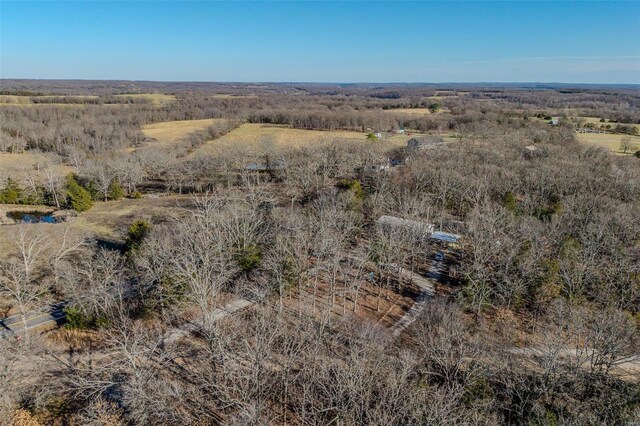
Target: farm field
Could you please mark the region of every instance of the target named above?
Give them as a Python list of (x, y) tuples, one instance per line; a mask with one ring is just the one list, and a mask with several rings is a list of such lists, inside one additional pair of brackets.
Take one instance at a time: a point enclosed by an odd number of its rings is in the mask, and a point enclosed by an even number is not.
[(574, 121), (579, 120), (584, 120), (586, 124), (587, 123), (591, 123), (595, 125), (596, 127), (600, 127), (602, 125), (609, 125), (613, 128), (617, 127), (619, 125), (632, 125), (638, 127), (640, 126), (630, 123), (624, 123), (605, 121), (607, 122), (601, 122), (601, 118), (599, 117), (591, 117), (585, 116), (583, 117), (572, 117), (573, 122)]
[(410, 114), (413, 115), (428, 115), (432, 114), (429, 110), (428, 108), (393, 108), (395, 109), (390, 109), (384, 110), (385, 112), (392, 113)]
[(183, 138), (192, 133), (203, 130), (215, 123), (223, 121), (223, 119), (205, 119), (201, 120), (195, 120), (173, 121), (156, 123), (143, 126), (142, 131), (147, 136), (156, 139), (162, 144), (169, 144)]
[[(213, 153), (221, 149), (232, 148), (254, 153), (260, 153), (267, 147), (274, 146), (278, 148), (299, 148), (313, 144), (325, 143), (337, 139), (365, 142), (367, 133), (337, 130), (329, 131), (294, 129), (284, 125), (277, 125), (246, 123), (229, 133), (215, 140), (208, 142), (195, 152), (200, 153)], [(390, 146), (398, 146), (406, 142), (411, 136), (397, 134), (384, 139), (379, 143), (384, 143)]]
[(620, 155), (624, 155), (624, 153), (620, 151), (620, 144), (622, 139), (627, 138), (631, 139), (632, 143), (631, 142), (632, 147), (626, 155), (632, 155), (636, 150), (640, 149), (640, 136), (634, 136), (615, 134), (589, 133), (577, 133), (576, 137), (581, 142), (588, 144), (605, 148)]
[(127, 94), (115, 95), (116, 97), (125, 98), (142, 99), (146, 99), (150, 101), (154, 105), (158, 106), (165, 105), (176, 100), (176, 98), (174, 95), (158, 93), (147, 93), (145, 94)]
[[(295, 129), (282, 125), (246, 123), (227, 134), (217, 139), (209, 141), (194, 151), (191, 155), (195, 156), (203, 154), (212, 155), (232, 149), (248, 158), (264, 154), (265, 150), (274, 148), (280, 150), (297, 149), (314, 145), (324, 144), (339, 140), (365, 142), (368, 132), (357, 132), (341, 130), (334, 130), (328, 131)], [(383, 144), (389, 148), (403, 146), (409, 139), (420, 134), (395, 134), (384, 137), (381, 141), (371, 143)]]
[[(23, 152), (25, 153), (8, 153), (0, 152), (0, 177), (5, 175), (13, 177), (17, 179), (22, 179), (27, 173), (37, 177), (44, 174), (38, 171), (38, 167), (51, 162), (46, 155), (39, 153)], [(66, 176), (69, 173), (74, 171), (74, 167), (55, 163), (54, 168), (55, 174), (60, 177)]]
[[(35, 106), (39, 107), (46, 106), (53, 106), (80, 107), (85, 106), (85, 104), (79, 103), (41, 103), (33, 102), (33, 98), (44, 99), (61, 98), (61, 97), (80, 100), (97, 99), (100, 97), (96, 95), (55, 95), (33, 96), (7, 95), (0, 95), (0, 105), (9, 106)], [(153, 106), (162, 106), (176, 100), (175, 95), (163, 94), (155, 94), (150, 93), (146, 94), (124, 94), (114, 95), (114, 97), (120, 98), (147, 99)], [(113, 105), (106, 103), (105, 105)]]

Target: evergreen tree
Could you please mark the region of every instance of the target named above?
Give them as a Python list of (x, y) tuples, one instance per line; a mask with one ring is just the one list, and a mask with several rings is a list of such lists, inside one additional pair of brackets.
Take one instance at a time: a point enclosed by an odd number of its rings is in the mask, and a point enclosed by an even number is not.
[(91, 208), (93, 203), (91, 196), (88, 191), (81, 186), (77, 181), (75, 174), (71, 173), (66, 178), (66, 192), (70, 206), (75, 210), (79, 212), (85, 211)]
[(18, 183), (18, 182), (11, 178), (8, 178), (6, 185), (2, 192), (3, 203), (10, 204), (17, 204), (22, 200), (23, 192)]
[(110, 184), (109, 186), (108, 193), (108, 198), (112, 200), (116, 200), (120, 199), (124, 197), (124, 191), (118, 179), (113, 179)]
[(147, 221), (141, 220), (137, 220), (129, 227), (128, 234), (125, 245), (125, 251), (129, 254), (138, 250), (143, 240), (150, 230), (151, 226)]

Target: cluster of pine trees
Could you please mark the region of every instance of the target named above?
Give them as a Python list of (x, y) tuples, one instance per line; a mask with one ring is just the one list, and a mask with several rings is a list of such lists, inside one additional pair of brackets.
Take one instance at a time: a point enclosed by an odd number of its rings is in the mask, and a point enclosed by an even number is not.
[[(0, 188), (0, 204), (41, 205), (57, 206), (58, 203), (65, 207), (74, 209), (79, 212), (85, 211), (91, 208), (95, 200), (99, 200), (103, 198), (94, 181), (86, 179), (82, 179), (74, 173), (70, 173), (64, 180), (64, 184), (61, 188), (52, 190), (42, 185), (37, 185), (33, 187), (24, 187), (16, 180), (10, 177), (5, 181), (4, 186)], [(121, 184), (117, 179), (113, 179), (109, 185), (108, 196), (108, 200), (117, 200), (125, 197), (125, 192)]]

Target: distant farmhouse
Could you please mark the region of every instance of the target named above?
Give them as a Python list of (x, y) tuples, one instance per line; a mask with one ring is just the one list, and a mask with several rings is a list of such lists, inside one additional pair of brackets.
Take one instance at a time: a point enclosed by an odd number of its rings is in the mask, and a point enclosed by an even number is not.
[(408, 140), (407, 145), (408, 150), (413, 151), (417, 151), (437, 148), (444, 144), (444, 139), (439, 136), (427, 136), (425, 137), (415, 137)]

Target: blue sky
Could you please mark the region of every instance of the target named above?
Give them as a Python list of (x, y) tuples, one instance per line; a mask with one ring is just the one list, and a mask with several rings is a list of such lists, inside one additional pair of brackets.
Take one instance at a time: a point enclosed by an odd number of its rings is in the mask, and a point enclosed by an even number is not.
[(609, 83), (640, 83), (640, 1), (534, 2), (404, 2), (400, 1), (308, 2), (222, 2), (210, 1), (188, 2), (101, 2), (44, 2), (0, 0), (0, 78), (62, 78), (201, 81), (414, 82), (534, 82)]

